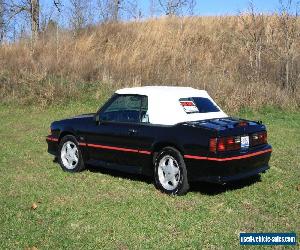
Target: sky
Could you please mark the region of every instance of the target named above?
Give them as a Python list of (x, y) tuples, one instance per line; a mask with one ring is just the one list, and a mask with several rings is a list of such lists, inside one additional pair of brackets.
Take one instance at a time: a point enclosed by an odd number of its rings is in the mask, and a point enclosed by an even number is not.
[[(196, 0), (195, 13), (197, 15), (209, 16), (222, 15), (233, 15), (242, 12), (246, 11), (249, 6), (250, 0)], [(279, 9), (279, 0), (252, 0), (253, 3), (257, 12), (262, 13), (272, 13)], [(149, 9), (149, 0), (140, 0), (140, 3), (145, 14)], [(282, 1), (288, 1), (284, 0)]]
[[(242, 12), (246, 11), (249, 6), (250, 0), (196, 0), (196, 5), (194, 11), (196, 15), (202, 15), (206, 16), (213, 15), (211, 16), (218, 15), (233, 15)], [(279, 9), (279, 0), (251, 0), (254, 4), (256, 11), (262, 13), (271, 13)], [(149, 10), (150, 0), (138, 0), (138, 2), (142, 11), (145, 16), (149, 15)], [(53, 0), (40, 0), (42, 5), (45, 7), (50, 5), (53, 6)], [(68, 5), (68, 0), (60, 0), (66, 8)], [(98, 0), (91, 0), (96, 1)], [(289, 1), (285, 0), (283, 1)]]
[[(237, 14), (237, 13), (246, 11), (249, 6), (249, 1), (247, 0), (198, 0), (197, 3), (197, 7), (196, 5), (195, 12), (199, 15), (228, 15)], [(273, 12), (279, 8), (279, 1), (277, 0), (255, 0), (251, 2), (253, 2), (255, 7), (258, 13), (259, 12), (268, 13)]]

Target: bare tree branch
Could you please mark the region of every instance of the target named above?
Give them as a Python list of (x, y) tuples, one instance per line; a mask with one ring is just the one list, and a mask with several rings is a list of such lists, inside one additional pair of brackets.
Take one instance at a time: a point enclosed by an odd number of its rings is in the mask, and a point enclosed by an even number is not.
[(61, 7), (62, 5), (60, 0), (55, 0), (53, 1), (54, 5), (58, 11), (59, 12), (61, 12)]
[(16, 2), (14, 0), (10, 0), (6, 5), (7, 6), (8, 18), (9, 21), (13, 19), (20, 14), (24, 12), (31, 18), (31, 25), (32, 37), (35, 41), (37, 39), (39, 30), (39, 17), (40, 13), (39, 4), (39, 0), (24, 0)]
[(120, 17), (120, 10), (123, 9), (124, 9), (124, 1), (122, 0), (98, 0), (97, 3), (98, 3), (98, 7), (101, 20), (105, 22), (112, 21), (118, 21)]
[(130, 18), (137, 19), (143, 18), (142, 17), (142, 13), (141, 9), (140, 9), (138, 4), (138, 0), (127, 0), (122, 9), (129, 14)]
[(184, 8), (193, 9), (195, 4), (194, 0), (158, 0), (159, 4), (166, 15), (178, 15), (182, 12)]

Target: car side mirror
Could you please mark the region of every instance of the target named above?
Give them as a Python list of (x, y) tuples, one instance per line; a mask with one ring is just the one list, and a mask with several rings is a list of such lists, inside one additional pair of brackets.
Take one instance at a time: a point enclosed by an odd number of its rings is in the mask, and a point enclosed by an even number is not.
[(100, 123), (100, 119), (99, 114), (96, 114), (94, 117), (94, 119), (97, 125), (101, 124)]
[(94, 119), (96, 123), (96, 125), (104, 124), (107, 122), (105, 120), (101, 120), (100, 115), (101, 114), (96, 114), (94, 117)]

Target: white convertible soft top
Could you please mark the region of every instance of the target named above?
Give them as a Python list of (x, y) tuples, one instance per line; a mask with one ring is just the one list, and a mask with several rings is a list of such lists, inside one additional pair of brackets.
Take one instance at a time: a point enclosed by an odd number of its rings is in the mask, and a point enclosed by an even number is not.
[[(212, 99), (205, 90), (201, 90), (196, 89), (189, 87), (178, 87), (156, 86), (147, 86), (143, 87), (126, 88), (115, 91), (118, 94), (130, 94), (143, 95), (148, 97), (148, 112), (149, 122), (153, 124), (169, 125), (173, 125), (181, 122), (202, 120), (216, 118), (221, 118), (228, 117)], [(191, 98), (193, 97), (199, 97), (206, 98), (213, 102), (220, 111), (219, 112), (199, 113), (187, 113), (178, 99), (185, 98)]]

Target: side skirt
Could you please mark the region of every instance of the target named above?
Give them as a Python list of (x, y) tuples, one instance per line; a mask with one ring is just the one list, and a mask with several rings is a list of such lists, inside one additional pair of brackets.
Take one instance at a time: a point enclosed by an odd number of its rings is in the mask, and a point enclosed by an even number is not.
[(135, 166), (121, 165), (114, 163), (107, 162), (98, 160), (89, 160), (85, 163), (88, 165), (91, 165), (97, 167), (101, 167), (112, 170), (116, 170), (122, 172), (133, 174), (145, 174), (143, 171), (143, 167), (139, 166)]

